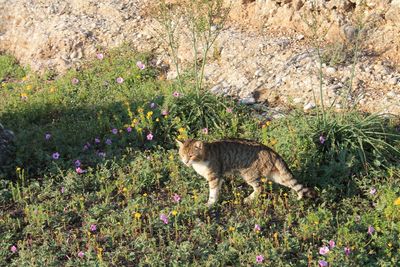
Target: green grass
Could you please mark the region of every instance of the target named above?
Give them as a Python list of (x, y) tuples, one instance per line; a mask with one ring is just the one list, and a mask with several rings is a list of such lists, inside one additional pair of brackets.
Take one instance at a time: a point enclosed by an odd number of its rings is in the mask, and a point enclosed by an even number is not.
[[(338, 114), (327, 112), (324, 122), (314, 114), (306, 115), (297, 111), (282, 119), (260, 122), (250, 109), (230, 99), (222, 99), (204, 92), (193, 92), (188, 84), (182, 92), (174, 81), (162, 80), (149, 55), (132, 52), (128, 47), (106, 52), (104, 59), (91, 61), (79, 72), (72, 71), (55, 79), (29, 74), (26, 79), (8, 56), (0, 56), (4, 69), (13, 69), (2, 82), (0, 93), (0, 122), (15, 132), (16, 155), (13, 163), (0, 168), (0, 266), (7, 266), (302, 266), (318, 266), (318, 260), (325, 260), (333, 266), (394, 266), (400, 263), (400, 206), (394, 201), (400, 197), (399, 136), (394, 129), (394, 121), (380, 116), (352, 113)], [(293, 193), (264, 179), (264, 191), (256, 203), (246, 206), (241, 202), (251, 191), (240, 178), (227, 177), (220, 203), (212, 209), (205, 208), (208, 192), (207, 183), (193, 171), (179, 162), (174, 139), (194, 137), (212, 141), (225, 136), (251, 138), (272, 146), (285, 158), (299, 180), (318, 189), (319, 199), (297, 201)], [(319, 249), (331, 240), (337, 242), (327, 255), (319, 255)], [(75, 160), (81, 161), (82, 174), (77, 174)], [(135, 64), (139, 60), (147, 65), (142, 71)], [(168, 217), (168, 225), (159, 218), (163, 213)], [(255, 262), (258, 255), (264, 256), (263, 264)], [(369, 225), (374, 227), (375, 233), (367, 234)], [(181, 197), (179, 203), (173, 200), (175, 193)], [(51, 157), (56, 151), (61, 156), (56, 160)], [(123, 77), (124, 83), (116, 83), (117, 77)], [(345, 247), (351, 251), (347, 257), (344, 251)], [(71, 82), (73, 78), (80, 80), (76, 85)], [(376, 189), (376, 194), (369, 194), (372, 188)], [(257, 223), (262, 231), (254, 230)], [(320, 135), (326, 139), (322, 145)]]

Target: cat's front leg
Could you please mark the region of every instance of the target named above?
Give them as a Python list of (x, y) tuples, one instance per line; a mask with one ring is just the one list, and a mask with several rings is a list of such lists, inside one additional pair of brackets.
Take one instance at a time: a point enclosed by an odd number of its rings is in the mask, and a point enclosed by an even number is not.
[(207, 204), (208, 208), (209, 207), (216, 203), (218, 200), (219, 195), (220, 191), (223, 181), (223, 179), (216, 176), (209, 176), (207, 178), (209, 185), (209, 198)]

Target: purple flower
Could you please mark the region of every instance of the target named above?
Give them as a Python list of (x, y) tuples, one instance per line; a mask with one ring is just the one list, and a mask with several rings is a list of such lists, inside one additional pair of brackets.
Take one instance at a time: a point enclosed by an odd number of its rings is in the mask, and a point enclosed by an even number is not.
[(181, 199), (181, 197), (177, 194), (175, 193), (173, 197), (173, 200), (178, 203)]
[(17, 252), (17, 248), (14, 244), (10, 249), (12, 253), (16, 253)]
[(51, 134), (50, 133), (46, 133), (45, 136), (45, 140), (49, 140), (51, 138)]
[(174, 98), (175, 97), (180, 97), (180, 93), (176, 91), (173, 93)]
[(132, 127), (128, 126), (126, 129), (126, 130), (129, 134), (132, 130)]
[(106, 157), (106, 153), (104, 152), (99, 152), (96, 154), (100, 157), (105, 158)]
[(319, 260), (318, 263), (320, 267), (324, 267), (328, 266), (328, 262), (327, 262), (324, 260)]
[(335, 246), (335, 241), (334, 240), (330, 240), (329, 243), (330, 248), (333, 249)]
[(208, 134), (208, 128), (203, 128), (202, 130), (203, 134)]
[(72, 78), (71, 83), (75, 85), (79, 83), (79, 80), (76, 78)]
[(258, 263), (262, 263), (264, 261), (264, 257), (262, 255), (258, 255), (257, 257), (256, 255), (256, 262)]
[(319, 251), (320, 254), (323, 255), (327, 254), (330, 250), (329, 249), (327, 246), (324, 246), (320, 248)]
[(145, 64), (144, 64), (140, 61), (139, 60), (136, 64), (137, 67), (142, 70), (145, 69)]
[(153, 102), (152, 101), (149, 105), (151, 109), (152, 108), (153, 109), (157, 107), (157, 105)]
[(77, 257), (83, 258), (85, 254), (83, 253), (85, 252), (79, 251), (77, 255), (79, 256)]
[(163, 214), (162, 215), (161, 213), (160, 218), (164, 223), (164, 224), (168, 224), (168, 219), (167, 215)]
[(377, 192), (376, 188), (372, 187), (369, 192), (372, 196), (373, 195)]
[(61, 155), (57, 152), (56, 152), (52, 154), (52, 158), (55, 160), (58, 160), (60, 156)]
[(96, 55), (97, 59), (102, 60), (104, 57), (105, 56), (101, 53), (97, 53)]
[(82, 174), (88, 171), (81, 169), (83, 168), (78, 167), (75, 169), (78, 174)]
[(319, 138), (320, 143), (323, 144), (325, 143), (326, 139), (322, 134)]
[(114, 128), (113, 127), (112, 132), (113, 134), (117, 134), (118, 133), (118, 129)]
[(260, 232), (261, 230), (261, 229), (260, 225), (256, 224), (255, 225), (254, 229), (256, 232)]
[(112, 144), (112, 140), (108, 138), (107, 138), (105, 142), (107, 145), (111, 145)]
[(89, 149), (89, 145), (87, 144), (85, 144), (83, 148), (84, 151)]
[(153, 139), (153, 135), (154, 134), (150, 133), (146, 136), (147, 140), (151, 141)]
[(167, 110), (162, 110), (161, 114), (164, 116), (168, 115), (169, 114)]
[(124, 81), (125, 80), (121, 77), (118, 77), (116, 80), (116, 81), (118, 84), (122, 84)]
[(74, 162), (75, 166), (76, 167), (80, 167), (81, 165), (81, 161), (78, 159)]
[(348, 247), (345, 247), (344, 250), (345, 255), (348, 256), (350, 255), (351, 251), (352, 250)]
[(95, 224), (91, 224), (90, 227), (90, 231), (95, 232), (97, 229), (97, 225)]
[(97, 136), (95, 139), (95, 143), (98, 143), (96, 144), (100, 143), (100, 140)]
[(65, 188), (63, 187), (61, 187), (60, 192), (63, 194), (65, 192)]
[(368, 225), (368, 229), (367, 233), (371, 235), (375, 232), (375, 231), (374, 227), (370, 225), (369, 227)]

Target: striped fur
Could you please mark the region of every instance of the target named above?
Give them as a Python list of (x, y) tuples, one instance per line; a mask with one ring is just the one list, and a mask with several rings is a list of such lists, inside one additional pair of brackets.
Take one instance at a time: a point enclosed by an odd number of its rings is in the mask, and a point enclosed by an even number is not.
[(298, 195), (298, 200), (304, 196), (311, 197), (315, 196), (315, 190), (306, 187), (298, 182), (283, 159), (274, 151), (270, 148), (254, 141), (242, 139), (230, 139), (211, 142), (204, 142), (190, 139), (183, 142), (177, 141), (179, 148), (179, 154), (183, 163), (194, 168), (196, 172), (205, 178), (209, 184), (209, 196), (208, 205), (214, 204), (218, 199), (219, 193), (223, 180), (223, 175), (230, 172), (239, 172), (244, 179), (254, 190), (244, 201), (249, 202), (255, 198), (261, 191), (261, 186), (260, 181), (261, 177), (266, 177), (277, 183), (293, 189)]

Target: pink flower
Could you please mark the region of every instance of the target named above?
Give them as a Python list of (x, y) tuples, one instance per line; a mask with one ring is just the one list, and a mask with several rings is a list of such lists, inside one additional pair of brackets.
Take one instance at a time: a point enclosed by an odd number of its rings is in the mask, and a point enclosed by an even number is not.
[(319, 252), (321, 255), (325, 255), (325, 254), (329, 253), (330, 250), (329, 249), (327, 246), (324, 246), (320, 248), (319, 251)]
[(168, 115), (169, 114), (167, 110), (162, 110), (161, 114), (164, 116)]
[(45, 136), (45, 140), (49, 140), (51, 138), (51, 134), (50, 133), (46, 133)]
[(335, 246), (335, 241), (334, 240), (330, 240), (329, 243), (330, 248), (333, 249)]
[(264, 257), (262, 255), (258, 255), (257, 257), (256, 255), (256, 262), (258, 263), (262, 263), (264, 261)]
[(116, 80), (117, 83), (122, 84), (124, 81), (125, 80), (121, 77), (118, 77)]
[(146, 136), (147, 140), (151, 141), (153, 138), (153, 137), (152, 133), (150, 133)]
[(168, 224), (168, 219), (167, 215), (163, 214), (162, 215), (161, 213), (160, 218), (164, 223), (164, 224)]
[(254, 229), (256, 232), (260, 232), (261, 230), (261, 229), (260, 225), (256, 224), (255, 225)]
[(132, 130), (132, 127), (128, 126), (126, 129), (126, 130), (129, 134)]
[(228, 113), (232, 113), (233, 112), (232, 108), (226, 108), (226, 110)]
[(348, 256), (350, 255), (351, 251), (352, 250), (348, 247), (345, 247), (344, 250), (345, 255)]
[(78, 253), (78, 257), (83, 258), (85, 254), (83, 253), (85, 252), (81, 251), (79, 252)]
[(142, 70), (145, 69), (145, 64), (144, 64), (140, 61), (139, 60), (136, 64), (137, 67)]
[(174, 98), (175, 97), (180, 97), (180, 93), (176, 91), (173, 93)]
[(90, 227), (90, 231), (95, 232), (97, 229), (97, 225), (95, 224), (91, 224)]
[(208, 128), (203, 128), (202, 131), (204, 134), (208, 134)]
[(14, 244), (10, 249), (12, 253), (16, 253), (17, 252), (17, 248)]
[(367, 233), (371, 235), (375, 232), (375, 230), (373, 226), (369, 226), (368, 229)]
[(320, 143), (323, 144), (325, 143), (326, 139), (322, 134), (319, 138)]
[(177, 194), (175, 193), (173, 197), (173, 200), (178, 203), (181, 199), (181, 197)]
[(319, 260), (318, 263), (320, 267), (324, 267), (328, 266), (328, 262), (327, 262), (324, 260)]
[(52, 154), (52, 158), (55, 160), (58, 160), (60, 156), (61, 155), (57, 152), (56, 152)]
[(71, 83), (75, 85), (79, 83), (79, 80), (76, 78), (72, 78)]
[(372, 187), (369, 192), (372, 196), (373, 195), (377, 192), (376, 188)]
[(102, 60), (104, 57), (105, 56), (101, 53), (97, 53), (96, 55), (97, 59)]
[(76, 170), (77, 174), (82, 174), (86, 172), (86, 170), (84, 170), (79, 167), (77, 167)]
[(60, 192), (63, 194), (65, 192), (65, 188), (63, 187), (61, 187)]

